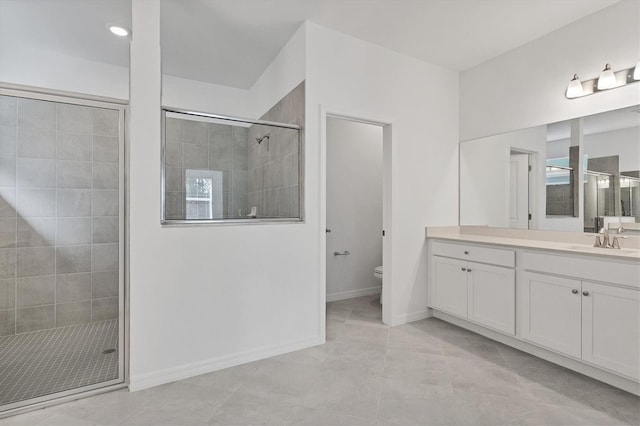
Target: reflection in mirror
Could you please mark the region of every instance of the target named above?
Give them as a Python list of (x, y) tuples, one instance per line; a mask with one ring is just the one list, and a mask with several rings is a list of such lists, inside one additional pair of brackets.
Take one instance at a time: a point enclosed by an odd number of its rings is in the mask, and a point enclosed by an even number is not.
[[(604, 227), (617, 231), (621, 222), (627, 233), (640, 226), (632, 223), (640, 222), (640, 108), (635, 106), (571, 120), (463, 142), (460, 145), (460, 225), (485, 225), (497, 227), (518, 227), (512, 219), (515, 200), (527, 198), (530, 217), (529, 228), (534, 229), (594, 232)], [(527, 153), (531, 170), (529, 174), (529, 185), (515, 185), (513, 153)]]
[(558, 216), (564, 216), (573, 217), (577, 215), (576, 202), (578, 198), (576, 180), (578, 172), (580, 127), (569, 122), (560, 122), (547, 125), (546, 164), (545, 162), (546, 179), (545, 183), (546, 203), (545, 213), (547, 217)]
[(604, 227), (618, 230), (620, 224), (636, 222), (636, 218), (631, 215), (631, 211), (626, 212), (622, 198), (622, 182), (621, 173), (640, 169), (640, 118), (638, 106), (636, 106), (584, 117), (584, 139), (583, 144), (584, 154), (587, 159), (584, 181), (584, 232), (596, 232)]
[(620, 183), (622, 218), (633, 218), (635, 222), (640, 222), (640, 171), (629, 171), (627, 172), (622, 172)]

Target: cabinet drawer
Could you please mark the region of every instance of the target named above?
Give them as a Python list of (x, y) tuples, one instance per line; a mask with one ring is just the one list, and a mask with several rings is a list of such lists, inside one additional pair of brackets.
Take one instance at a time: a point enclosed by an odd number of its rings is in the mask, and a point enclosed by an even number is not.
[(508, 267), (512, 268), (515, 267), (515, 253), (513, 250), (490, 248), (464, 244), (450, 243), (439, 241), (432, 241), (432, 254), (435, 255), (453, 258)]
[(567, 276), (582, 279), (612, 283), (640, 288), (640, 263), (632, 261), (627, 261), (615, 260), (610, 258), (604, 259), (599, 259), (595, 256), (585, 257), (577, 257), (553, 254), (549, 254), (542, 252), (522, 252), (521, 263), (522, 261), (522, 267), (526, 270)]

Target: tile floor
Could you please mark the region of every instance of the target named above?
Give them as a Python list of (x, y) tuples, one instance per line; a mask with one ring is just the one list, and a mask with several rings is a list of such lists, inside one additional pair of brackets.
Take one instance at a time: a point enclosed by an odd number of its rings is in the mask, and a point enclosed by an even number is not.
[(640, 399), (629, 394), (435, 319), (429, 319), (393, 328), (382, 326), (380, 304), (375, 296), (328, 303), (327, 310), (327, 344), (320, 346), (200, 376), (139, 392), (118, 391), (2, 420), (0, 425), (40, 424), (63, 425), (175, 425), (198, 424), (221, 425), (490, 425), (516, 424), (533, 425), (623, 425), (640, 424)]
[[(116, 379), (118, 378), (118, 335), (119, 331), (117, 319), (56, 328), (0, 337), (0, 406), (29, 399)], [(104, 353), (105, 350), (114, 350), (110, 353)]]

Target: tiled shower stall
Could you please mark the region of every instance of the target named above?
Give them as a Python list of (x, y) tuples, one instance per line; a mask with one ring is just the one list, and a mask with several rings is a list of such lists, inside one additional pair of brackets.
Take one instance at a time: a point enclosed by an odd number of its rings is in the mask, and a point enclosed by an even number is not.
[[(222, 219), (246, 217), (255, 206), (257, 218), (297, 218), (300, 213), (300, 189), (303, 185), (299, 166), (300, 150), (304, 145), (303, 132), (281, 127), (230, 121), (208, 122), (196, 117), (179, 114), (166, 118), (165, 127), (165, 219), (171, 220), (190, 219)], [(222, 178), (222, 209), (219, 215), (202, 216), (189, 214), (190, 205), (186, 191), (187, 175), (196, 171), (220, 173)], [(261, 120), (304, 126), (305, 85), (303, 81), (259, 119)]]
[(119, 111), (0, 95), (0, 336), (118, 318), (119, 170)]

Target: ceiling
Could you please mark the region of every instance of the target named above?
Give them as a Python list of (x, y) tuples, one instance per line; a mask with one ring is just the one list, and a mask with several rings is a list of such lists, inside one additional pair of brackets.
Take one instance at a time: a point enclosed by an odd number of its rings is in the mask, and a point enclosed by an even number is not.
[[(162, 0), (162, 27), (163, 72), (171, 75), (245, 89), (249, 89), (297, 29), (306, 20), (419, 59), (454, 70), (464, 70), (533, 40), (596, 11), (614, 4), (620, 0)], [(130, 0), (0, 0), (0, 40), (4, 43), (28, 43), (86, 59), (124, 66), (128, 64), (128, 47), (125, 41), (112, 36), (104, 29), (107, 21), (131, 26)]]
[(128, 39), (115, 37), (105, 28), (108, 23), (123, 25), (131, 29), (131, 0), (0, 0), (0, 47), (11, 45), (18, 47), (25, 44), (71, 56), (103, 63), (129, 67), (129, 46)]

